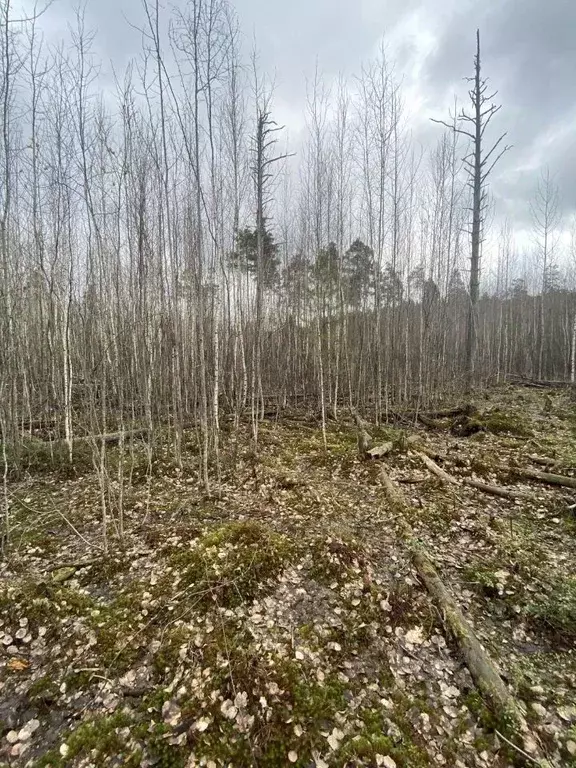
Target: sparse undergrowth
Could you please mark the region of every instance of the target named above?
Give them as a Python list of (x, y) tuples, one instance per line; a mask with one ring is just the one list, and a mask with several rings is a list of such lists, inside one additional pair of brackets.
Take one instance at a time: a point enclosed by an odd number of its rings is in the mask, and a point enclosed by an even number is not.
[[(107, 558), (96, 556), (85, 544), (98, 541), (98, 485), (93, 474), (91, 451), (72, 473), (57, 466), (44, 445), (26, 459), (25, 477), (14, 487), (12, 512), (18, 552), (2, 565), (0, 635), (1, 647), (0, 760), (11, 766), (234, 766), (379, 766), (409, 768), (431, 765), (499, 767), (522, 763), (519, 753), (500, 739), (507, 725), (495, 721), (475, 690), (450, 641), (444, 640), (440, 616), (415, 578), (378, 485), (378, 463), (358, 460), (354, 429), (330, 424), (326, 452), (319, 428), (262, 424), (260, 456), (238, 447), (239, 436), (222, 445), (223, 483), (216, 498), (205, 498), (195, 482), (195, 436), (190, 434), (182, 472), (162, 449), (149, 477), (146, 457), (136, 451), (135, 481), (126, 497), (127, 540)], [(533, 488), (534, 503), (515, 505), (468, 490), (443, 487), (406, 448), (407, 429), (372, 428), (375, 440), (395, 444), (385, 461), (397, 480), (409, 480), (410, 524), (433, 554), (441, 572), (472, 619), (481, 640), (497, 656), (543, 744), (551, 765), (570, 765), (576, 754), (575, 666), (568, 651), (576, 638), (576, 587), (572, 565), (576, 552), (568, 495), (559, 489)], [(512, 466), (534, 452), (548, 452), (563, 467), (571, 466), (573, 411), (557, 397), (550, 415), (556, 431), (552, 443), (538, 393), (499, 391), (468, 417), (482, 423), (481, 437), (447, 437), (447, 430), (430, 433), (460, 474), (470, 470), (490, 479), (493, 467)], [(107, 461), (117, 469), (117, 447), (110, 447)], [(82, 539), (56, 513), (63, 508)]]

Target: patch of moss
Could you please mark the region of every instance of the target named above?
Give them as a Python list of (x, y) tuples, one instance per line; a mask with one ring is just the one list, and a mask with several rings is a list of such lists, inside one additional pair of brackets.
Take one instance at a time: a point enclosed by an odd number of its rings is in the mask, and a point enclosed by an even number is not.
[[(390, 607), (388, 614), (388, 621), (393, 628), (400, 626), (405, 626), (415, 615), (419, 611), (419, 607), (415, 603), (415, 596), (413, 587), (400, 580), (395, 582), (393, 587), (388, 596), (388, 600)], [(419, 616), (418, 621), (421, 622), (423, 617)]]
[(93, 677), (91, 672), (83, 670), (72, 670), (65, 676), (63, 681), (66, 686), (66, 692), (69, 694), (74, 691), (86, 691), (90, 687)]
[(234, 607), (245, 601), (249, 602), (272, 587), (271, 583), (284, 569), (295, 552), (295, 547), (286, 537), (271, 530), (258, 522), (246, 521), (226, 524), (206, 534), (196, 541), (192, 549), (181, 549), (171, 554), (169, 564), (180, 576), (180, 587), (194, 586), (194, 600), (197, 605)]
[(481, 423), (487, 430), (493, 434), (498, 435), (507, 433), (513, 435), (524, 437), (525, 436), (532, 436), (533, 433), (524, 419), (519, 415), (497, 409), (492, 410), (484, 413), (480, 418)]
[(75, 579), (82, 585), (97, 585), (104, 584), (108, 585), (117, 575), (124, 573), (130, 568), (130, 560), (125, 557), (118, 556), (116, 557), (103, 557), (100, 561), (80, 570), (75, 571)]
[(90, 616), (89, 622), (93, 629), (96, 637), (96, 643), (93, 650), (98, 654), (101, 663), (109, 672), (120, 674), (130, 668), (139, 658), (141, 651), (140, 645), (134, 641), (137, 628), (137, 620), (135, 615), (135, 608), (123, 608), (113, 604), (100, 609), (98, 614)]
[(155, 655), (153, 665), (155, 670), (158, 675), (163, 675), (176, 667), (179, 660), (180, 649), (189, 642), (190, 636), (189, 629), (185, 626), (175, 626), (170, 627), (163, 635), (161, 647)]
[[(359, 759), (373, 761), (377, 754), (388, 755), (394, 760), (398, 768), (419, 768), (430, 765), (430, 760), (424, 748), (414, 740), (416, 735), (404, 712), (410, 703), (402, 694), (397, 693), (394, 711), (389, 714), (380, 708), (366, 708), (359, 713), (363, 726), (360, 732), (342, 744), (336, 755), (335, 764), (342, 767), (350, 765), (350, 760)], [(391, 734), (390, 721), (396, 726), (393, 737)]]
[(87, 594), (68, 585), (60, 585), (47, 581), (37, 582), (30, 579), (24, 579), (16, 587), (7, 587), (0, 591), (0, 610), (7, 622), (16, 625), (23, 615), (29, 620), (29, 630), (34, 634), (40, 626), (46, 627), (46, 639), (50, 638), (54, 632), (60, 632), (60, 623), (63, 618), (71, 616), (85, 616), (95, 605), (93, 599)]
[(58, 610), (65, 614), (79, 616), (84, 615), (96, 607), (96, 604), (91, 596), (87, 593), (81, 590), (66, 586), (51, 589), (53, 602), (56, 604)]
[(57, 698), (59, 694), (58, 686), (54, 680), (52, 675), (43, 675), (34, 681), (29, 687), (27, 695), (30, 702), (40, 707), (44, 710), (49, 710), (52, 704)]
[(498, 594), (497, 583), (498, 585), (498, 579), (492, 569), (480, 566), (473, 566), (463, 569), (462, 574), (463, 578), (467, 585), (474, 587), (480, 593), (489, 598), (495, 598)]
[(56, 473), (61, 479), (73, 477), (93, 469), (92, 449), (85, 443), (79, 443), (74, 449), (72, 462), (70, 462), (68, 447), (63, 441), (57, 441), (51, 442), (32, 437), (24, 439), (19, 445), (7, 449), (8, 464), (10, 468), (9, 473), (11, 479), (18, 479), (27, 473), (38, 475), (49, 473)]
[(429, 530), (434, 533), (444, 534), (453, 522), (461, 519), (463, 513), (462, 508), (454, 496), (447, 498), (445, 488), (441, 481), (436, 476), (430, 476), (424, 480), (421, 486), (422, 490), (427, 492), (428, 497), (435, 503), (429, 503), (420, 508), (412, 505), (406, 517), (411, 524), (419, 526), (424, 522)]
[[(490, 735), (498, 731), (515, 744), (518, 740), (518, 735), (514, 722), (505, 717), (499, 718), (486, 705), (476, 688), (467, 694), (463, 699), (463, 703), (477, 720), (486, 733), (480, 738), (483, 744), (489, 743)], [(521, 767), (525, 766), (525, 762), (520, 753), (506, 743), (501, 744), (499, 750), (503, 758), (508, 761), (508, 765)]]
[(115, 757), (122, 760), (122, 766), (136, 766), (135, 755), (125, 742), (120, 732), (122, 728), (129, 726), (132, 721), (129, 715), (123, 712), (118, 712), (111, 716), (98, 718), (83, 722), (62, 741), (68, 749), (64, 757), (59, 750), (54, 749), (49, 751), (34, 763), (34, 768), (62, 768), (76, 764), (81, 757), (89, 758), (91, 764), (98, 767), (108, 765), (111, 758)]
[(571, 644), (576, 638), (576, 577), (572, 577), (565, 579), (555, 579), (549, 592), (536, 597), (527, 605), (526, 614), (530, 622), (552, 633), (558, 641)]
[(171, 734), (171, 729), (166, 725), (162, 723), (156, 723), (147, 739), (147, 751), (154, 765), (160, 768), (185, 768), (189, 751), (186, 747), (170, 744), (165, 738)]
[[(335, 674), (326, 676), (322, 682), (317, 681), (304, 662), (298, 663), (288, 656), (254, 647), (250, 633), (229, 623), (224, 631), (211, 633), (207, 644), (201, 648), (202, 667), (210, 669), (210, 689), (220, 694), (207, 708), (205, 695), (200, 694), (200, 701), (193, 696), (182, 709), (183, 721), (194, 721), (201, 712), (211, 718), (211, 727), (202, 733), (192, 732), (189, 743), (198, 758), (212, 759), (219, 765), (257, 765), (262, 768), (273, 768), (288, 764), (287, 756), (291, 749), (298, 753), (297, 767), (310, 765), (313, 750), (325, 751), (326, 745), (326, 730), (330, 731), (337, 724), (336, 715), (347, 708), (347, 695), (351, 684), (343, 683)], [(247, 733), (240, 730), (236, 722), (225, 717), (220, 708), (222, 699), (233, 700), (238, 692), (246, 692), (247, 698), (244, 716), (253, 718), (256, 725)], [(302, 732), (298, 737), (293, 730), (296, 725), (301, 725)], [(276, 693), (270, 693), (274, 685)]]

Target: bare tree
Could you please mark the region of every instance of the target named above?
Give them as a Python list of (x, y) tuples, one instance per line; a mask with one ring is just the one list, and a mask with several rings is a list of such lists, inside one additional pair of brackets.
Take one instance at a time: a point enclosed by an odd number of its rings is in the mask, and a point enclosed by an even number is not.
[(487, 181), (495, 165), (510, 147), (501, 145), (507, 134), (502, 134), (486, 151), (484, 139), (485, 132), (493, 118), (501, 110), (501, 105), (496, 105), (492, 102), (498, 91), (488, 93), (488, 80), (481, 75), (480, 31), (476, 30), (476, 53), (474, 59), (474, 76), (466, 80), (473, 84), (469, 92), (472, 109), (470, 114), (463, 109), (453, 124), (440, 120), (433, 120), (469, 138), (472, 142), (472, 149), (464, 159), (472, 192), (471, 219), (471, 248), (466, 353), (466, 377), (468, 389), (473, 385), (478, 331), (477, 307), (480, 287), (480, 267), (482, 232), (486, 207)]
[(255, 328), (252, 361), (252, 372), (251, 391), (252, 405), (251, 411), (253, 436), (256, 444), (258, 440), (258, 424), (260, 407), (263, 407), (261, 368), (263, 303), (268, 267), (265, 250), (267, 209), (271, 202), (271, 182), (274, 177), (273, 166), (280, 161), (289, 157), (289, 153), (276, 154), (274, 149), (277, 143), (276, 133), (284, 129), (271, 118), (271, 92), (263, 90), (256, 76), (255, 83), (256, 117), (255, 134), (252, 141), (253, 160), (252, 173), (256, 198), (256, 298)]
[(559, 196), (557, 187), (551, 177), (549, 169), (545, 169), (539, 178), (535, 194), (530, 206), (535, 233), (537, 250), (537, 256), (540, 273), (540, 294), (538, 304), (538, 321), (539, 325), (537, 367), (537, 377), (542, 380), (544, 373), (544, 353), (546, 330), (545, 306), (546, 296), (551, 286), (551, 279), (554, 266), (553, 260), (557, 244), (557, 231), (560, 221)]

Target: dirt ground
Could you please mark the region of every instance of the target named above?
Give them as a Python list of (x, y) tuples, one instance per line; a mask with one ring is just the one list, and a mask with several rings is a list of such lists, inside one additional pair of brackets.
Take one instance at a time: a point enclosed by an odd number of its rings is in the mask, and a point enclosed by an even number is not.
[[(261, 425), (259, 454), (255, 457), (247, 425), (222, 435), (221, 481), (210, 498), (199, 489), (194, 432), (189, 433), (183, 471), (161, 454), (147, 483), (138, 447), (133, 458), (133, 483), (125, 498), (126, 534), (122, 545), (111, 535), (111, 556), (102, 557), (99, 480), (89, 466), (37, 468), (9, 486), (13, 532), (9, 557), (0, 564), (0, 764), (7, 766), (381, 766), (397, 768), (531, 765), (543, 754), (550, 766), (576, 766), (576, 515), (576, 491), (520, 478), (519, 469), (547, 469), (532, 457), (550, 457), (553, 473), (576, 476), (576, 408), (568, 394), (502, 386), (476, 400), (478, 431), (467, 437), (455, 437), (450, 419), (438, 420), (431, 429), (402, 418), (370, 431), (376, 442), (392, 441), (394, 449), (380, 461), (360, 459), (352, 420), (329, 423), (325, 451), (320, 427), (305, 417), (266, 421)], [(530, 733), (521, 737), (493, 715), (480, 697), (437, 608), (417, 576), (401, 536), (397, 514), (388, 506), (379, 474), (383, 465), (410, 505), (409, 524), (524, 710)], [(420, 431), (424, 446), (442, 456), (438, 463), (456, 478), (474, 478), (527, 494), (517, 501), (492, 496), (465, 485), (444, 485), (405, 444), (407, 435)]]

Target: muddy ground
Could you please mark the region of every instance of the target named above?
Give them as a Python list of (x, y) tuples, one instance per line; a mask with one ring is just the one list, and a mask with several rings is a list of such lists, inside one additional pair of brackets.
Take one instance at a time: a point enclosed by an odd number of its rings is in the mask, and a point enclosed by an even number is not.
[[(111, 532), (109, 557), (101, 555), (100, 483), (89, 462), (79, 458), (74, 468), (31, 460), (30, 470), (9, 484), (12, 539), (9, 555), (0, 565), (0, 764), (7, 766), (386, 766), (527, 766), (543, 755), (551, 766), (576, 766), (576, 542), (575, 491), (520, 479), (516, 468), (545, 469), (533, 455), (554, 459), (554, 473), (576, 475), (576, 408), (567, 393), (503, 387), (475, 400), (479, 430), (466, 438), (453, 435), (449, 418), (430, 428), (401, 419), (371, 430), (376, 442), (392, 441), (394, 449), (380, 461), (359, 458), (353, 420), (329, 423), (325, 451), (320, 426), (306, 419), (268, 420), (261, 425), (259, 455), (253, 453), (248, 425), (222, 435), (221, 481), (210, 498), (199, 488), (194, 432), (188, 434), (183, 470), (160, 452), (150, 483), (146, 481), (144, 450), (136, 445), (132, 461), (133, 484), (124, 498), (126, 534), (121, 544)], [(478, 694), (452, 638), (444, 630), (441, 615), (415, 573), (378, 475), (383, 464), (410, 504), (409, 523), (527, 715), (530, 733), (521, 737), (491, 713)], [(442, 467), (457, 478), (471, 477), (529, 494), (519, 502), (491, 496), (467, 486), (445, 486), (406, 445), (406, 436), (421, 431), (425, 446), (443, 456)]]

